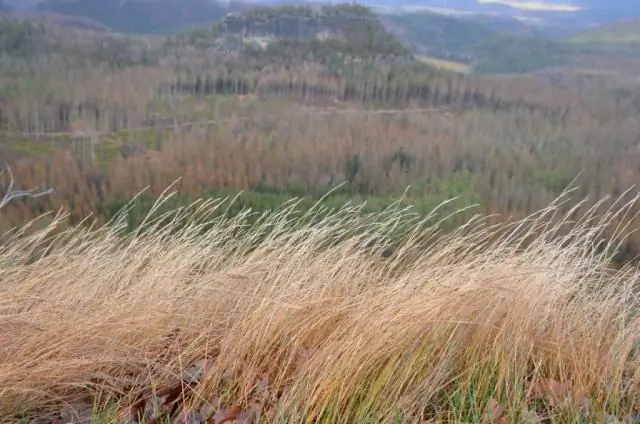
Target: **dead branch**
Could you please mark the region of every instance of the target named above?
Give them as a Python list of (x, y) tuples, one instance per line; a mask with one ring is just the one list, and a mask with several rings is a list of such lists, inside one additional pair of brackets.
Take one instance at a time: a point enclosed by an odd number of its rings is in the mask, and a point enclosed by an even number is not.
[[(11, 201), (14, 199), (24, 197), (35, 198), (51, 194), (54, 190), (51, 188), (46, 190), (38, 191), (38, 188), (34, 188), (27, 190), (18, 190), (14, 188), (15, 182), (13, 174), (10, 167), (8, 163), (6, 163), (6, 169), (9, 176), (9, 184), (3, 198), (0, 201), (0, 209), (7, 205)], [(4, 172), (4, 170), (0, 171), (0, 172)]]

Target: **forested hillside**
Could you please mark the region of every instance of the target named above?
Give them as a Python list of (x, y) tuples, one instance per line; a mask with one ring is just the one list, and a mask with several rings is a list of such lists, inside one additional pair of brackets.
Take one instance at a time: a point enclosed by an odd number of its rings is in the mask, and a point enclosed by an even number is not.
[(38, 3), (36, 9), (40, 11), (82, 16), (98, 21), (115, 31), (131, 33), (168, 33), (194, 26), (210, 25), (225, 16), (228, 12), (234, 10), (216, 2), (205, 0), (182, 0), (178, 2), (171, 0), (156, 0), (152, 1), (144, 0), (123, 1), (109, 0), (46, 0)]
[[(503, 73), (520, 73), (561, 66), (576, 67), (588, 60), (594, 62), (605, 57), (611, 62), (610, 67), (628, 58), (639, 59), (640, 50), (628, 42), (633, 39), (634, 23), (612, 25), (610, 30), (606, 27), (572, 37), (567, 40), (555, 37), (546, 37), (543, 31), (528, 27), (529, 31), (523, 29), (501, 28), (488, 19), (452, 17), (432, 12), (412, 12), (385, 16), (384, 21), (391, 32), (395, 34), (415, 52), (426, 56), (453, 61), (469, 65), (472, 71), (480, 74)], [(600, 42), (604, 40), (609, 33), (609, 40), (619, 39), (614, 43), (596, 42), (600, 33)]]

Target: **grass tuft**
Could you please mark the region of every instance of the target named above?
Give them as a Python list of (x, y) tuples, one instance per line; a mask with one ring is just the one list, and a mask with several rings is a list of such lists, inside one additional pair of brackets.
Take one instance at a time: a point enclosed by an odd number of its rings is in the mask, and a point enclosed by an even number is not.
[[(312, 211), (292, 219), (295, 202), (260, 217), (255, 224), (246, 225), (247, 212), (234, 217), (210, 218), (225, 202), (211, 199), (145, 221), (141, 230), (126, 234), (126, 213), (103, 227), (78, 227), (57, 231), (66, 217), (59, 214), (45, 229), (20, 229), (0, 246), (0, 419), (15, 422), (16, 414), (46, 414), (83, 403), (91, 405), (94, 422), (111, 422), (129, 406), (152, 399), (165, 388), (174, 387), (191, 363), (206, 361), (199, 383), (180, 390), (181, 407), (199, 410), (206, 404), (240, 405), (243, 409), (259, 401), (263, 421), (349, 423), (422, 422), (431, 419), (449, 422), (483, 422), (489, 405), (509, 422), (522, 422), (532, 413), (556, 422), (583, 422), (600, 417), (603, 411), (622, 417), (638, 405), (640, 374), (637, 270), (627, 267), (613, 271), (608, 266), (618, 239), (601, 248), (603, 227), (629, 210), (630, 204), (620, 205), (603, 216), (593, 213), (573, 223), (559, 213), (559, 202), (517, 223), (492, 227), (480, 218), (444, 235), (399, 205), (373, 217), (350, 205), (335, 211)], [(570, 398), (555, 400), (538, 389), (544, 381), (560, 382), (589, 401), (588, 411), (575, 406)], [(402, 243), (397, 243), (397, 230), (402, 227)]]

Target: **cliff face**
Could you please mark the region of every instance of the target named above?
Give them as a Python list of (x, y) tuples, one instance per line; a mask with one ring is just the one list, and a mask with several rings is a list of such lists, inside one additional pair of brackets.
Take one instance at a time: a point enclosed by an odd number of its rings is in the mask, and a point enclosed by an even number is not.
[(220, 33), (239, 35), (250, 37), (297, 38), (317, 38), (321, 39), (332, 38), (344, 39), (356, 32), (371, 31), (386, 33), (384, 28), (375, 16), (366, 8), (355, 5), (341, 5), (337, 6), (312, 7), (308, 6), (286, 6), (275, 8), (257, 8), (245, 12), (228, 14), (222, 21), (217, 24), (217, 29)]
[(323, 17), (319, 16), (309, 17), (301, 17), (293, 15), (283, 15), (265, 19), (252, 19), (238, 14), (231, 16), (227, 16), (220, 25), (220, 30), (226, 33), (236, 34), (245, 36), (254, 37), (297, 38), (297, 37), (308, 38), (318, 38), (331, 36), (336, 37), (342, 37), (342, 32), (328, 24)]
[(352, 4), (340, 4), (319, 7), (305, 6), (285, 6), (269, 8), (257, 8), (242, 12), (229, 14), (214, 26), (213, 31), (218, 40), (227, 45), (231, 42), (252, 46), (251, 56), (267, 55), (276, 57), (314, 59), (321, 58), (323, 63), (331, 62), (335, 58), (347, 56), (366, 58), (383, 56), (387, 58), (399, 57), (406, 58), (411, 56), (409, 49), (387, 30), (377, 17), (368, 7)]

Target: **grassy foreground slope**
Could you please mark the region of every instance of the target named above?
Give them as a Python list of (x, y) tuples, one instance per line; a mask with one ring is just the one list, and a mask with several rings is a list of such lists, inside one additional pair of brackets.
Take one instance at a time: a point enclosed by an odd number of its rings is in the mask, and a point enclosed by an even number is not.
[(19, 233), (0, 244), (0, 281), (3, 293), (0, 302), (0, 411), (3, 421), (61, 416), (68, 423), (74, 412), (95, 422), (323, 422), (327, 423), (438, 422), (603, 422), (616, 416), (635, 423), (640, 381), (638, 300), (633, 289), (638, 275), (633, 269), (609, 270), (607, 250), (596, 249), (604, 221), (586, 218), (574, 225), (550, 225), (557, 210), (552, 206), (515, 225), (488, 228), (479, 219), (441, 237), (407, 211), (391, 208), (377, 215), (362, 215), (360, 209), (348, 206), (336, 211), (318, 210), (293, 218), (294, 204), (265, 215), (251, 226), (245, 225), (248, 211), (231, 218), (208, 219), (215, 209), (229, 206), (224, 201), (200, 202), (147, 222), (140, 230), (122, 239), (125, 222), (116, 218), (109, 226), (92, 229), (80, 227), (54, 235), (59, 219), (44, 229)]

